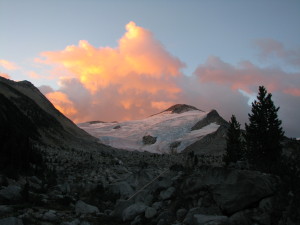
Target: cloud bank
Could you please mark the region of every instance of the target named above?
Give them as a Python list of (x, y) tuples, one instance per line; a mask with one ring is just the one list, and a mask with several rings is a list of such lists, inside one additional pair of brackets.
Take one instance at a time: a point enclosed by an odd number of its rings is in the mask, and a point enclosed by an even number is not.
[[(227, 119), (234, 113), (242, 124), (247, 121), (250, 108), (248, 101), (256, 96), (258, 86), (263, 85), (273, 93), (275, 104), (281, 106), (279, 114), (287, 134), (300, 136), (300, 130), (297, 126), (297, 119), (300, 112), (300, 82), (300, 73), (285, 72), (278, 67), (260, 67), (248, 61), (241, 62), (236, 66), (230, 64), (215, 56), (211, 56), (203, 63), (199, 65), (191, 76), (183, 75), (181, 70), (186, 65), (168, 52), (160, 42), (155, 39), (150, 31), (138, 26), (133, 22), (126, 24), (126, 32), (118, 42), (118, 46), (114, 48), (108, 47), (101, 47), (97, 48), (84, 40), (79, 41), (78, 45), (67, 46), (64, 50), (43, 52), (36, 62), (52, 66), (59, 78), (59, 90), (54, 90), (46, 85), (39, 88), (55, 106), (75, 122), (82, 122), (91, 120), (116, 121), (143, 118), (156, 113), (176, 103), (184, 103), (193, 105), (205, 111), (216, 109)], [(264, 39), (256, 42), (259, 51), (259, 55), (265, 59), (276, 57), (292, 66), (298, 67), (298, 52), (285, 49), (281, 43), (270, 39)]]
[[(78, 46), (67, 46), (63, 51), (47, 52), (41, 53), (42, 58), (38, 58), (36, 61), (54, 66), (56, 71), (60, 71), (65, 75), (60, 77), (60, 92), (50, 93), (45, 94), (54, 104), (58, 108), (75, 121), (80, 121), (99, 118), (103, 120), (109, 120), (113, 118), (120, 120), (128, 119), (141, 118), (173, 104), (178, 100), (178, 96), (182, 91), (177, 81), (182, 75), (180, 70), (185, 66), (181, 61), (173, 56), (165, 50), (161, 43), (155, 40), (151, 32), (141, 27), (137, 26), (133, 21), (126, 25), (126, 34), (120, 39), (116, 48), (105, 47), (96, 48), (84, 40), (79, 41)], [(73, 106), (68, 103), (73, 102), (74, 108), (82, 110), (70, 110)]]

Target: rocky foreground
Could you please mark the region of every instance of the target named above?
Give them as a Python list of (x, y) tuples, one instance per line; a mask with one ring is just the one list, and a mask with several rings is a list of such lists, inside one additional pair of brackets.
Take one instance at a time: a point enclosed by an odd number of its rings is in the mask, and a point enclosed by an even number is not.
[(160, 225), (181, 224), (223, 224), (250, 225), (259, 224), (263, 225), (276, 224), (293, 224), (285, 214), (288, 198), (282, 199), (280, 192), (280, 180), (277, 176), (247, 170), (241, 165), (235, 165), (235, 169), (212, 165), (220, 165), (220, 158), (196, 157), (191, 154), (187, 156), (181, 155), (160, 155), (145, 153), (114, 151), (80, 151), (73, 149), (66, 150), (50, 149), (44, 149), (49, 172), (46, 177), (22, 176), (14, 180), (2, 176), (0, 180), (0, 225), (40, 224), (47, 225), (53, 224), (70, 225), (107, 224), (156, 224)]

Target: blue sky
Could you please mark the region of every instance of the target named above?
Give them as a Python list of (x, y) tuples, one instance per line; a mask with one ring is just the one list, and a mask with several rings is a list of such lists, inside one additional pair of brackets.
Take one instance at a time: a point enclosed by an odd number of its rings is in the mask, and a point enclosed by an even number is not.
[[(135, 21), (136, 25), (151, 32), (155, 40), (161, 43), (163, 49), (186, 65), (179, 68), (185, 77), (200, 77), (202, 89), (209, 88), (203, 80), (209, 80), (209, 85), (214, 82), (219, 85), (225, 86), (231, 90), (230, 94), (244, 96), (246, 103), (249, 99), (240, 93), (246, 91), (251, 97), (256, 89), (252, 86), (248, 87), (242, 85), (240, 91), (227, 82), (219, 82), (220, 77), (209, 78), (203, 75), (204, 68), (212, 64), (220, 69), (237, 73), (246, 68), (240, 68), (241, 62), (250, 62), (261, 77), (270, 70), (277, 74), (278, 83), (269, 86), (275, 95), (280, 95), (279, 99), (288, 97), (282, 97), (280, 93), (294, 93), (291, 99), (299, 101), (297, 86), (299, 81), (300, 35), (299, 23), (300, 19), (300, 1), (293, 0), (281, 1), (266, 0), (242, 1), (233, 0), (229, 1), (182, 1), (177, 0), (153, 1), (108, 1), (84, 0), (45, 1), (31, 0), (25, 1), (17, 0), (0, 0), (0, 59), (14, 63), (19, 69), (12, 70), (0, 65), (0, 72), (9, 75), (11, 79), (18, 80), (27, 79), (37, 86), (46, 85), (69, 96), (57, 79), (46, 79), (53, 65), (36, 63), (35, 59), (40, 57), (41, 52), (53, 51), (61, 51), (70, 45), (78, 46), (79, 40), (86, 40), (92, 46), (96, 48), (103, 47), (118, 48), (118, 42), (123, 36), (126, 31), (125, 26), (131, 21)], [(29, 71), (44, 75), (44, 78), (35, 78), (28, 76)], [(278, 85), (286, 79), (281, 76), (287, 76), (292, 78), (283, 88)], [(177, 97), (181, 100), (187, 99), (191, 104), (197, 101), (184, 92), (188, 97)], [(215, 107), (219, 101), (214, 104), (199, 105), (205, 108)], [(262, 83), (268, 87), (270, 78), (264, 78)], [(258, 40), (266, 40), (262, 47), (257, 44)], [(289, 133), (297, 136), (296, 128)], [(230, 112), (225, 110), (224, 114), (228, 117)], [(249, 110), (246, 106), (240, 106), (245, 108), (242, 112)], [(213, 56), (221, 60), (212, 60)], [(190, 81), (182, 85), (187, 87)], [(194, 71), (202, 71), (200, 75)], [(241, 121), (246, 119), (241, 115)], [(266, 42), (274, 44), (269, 46)]]

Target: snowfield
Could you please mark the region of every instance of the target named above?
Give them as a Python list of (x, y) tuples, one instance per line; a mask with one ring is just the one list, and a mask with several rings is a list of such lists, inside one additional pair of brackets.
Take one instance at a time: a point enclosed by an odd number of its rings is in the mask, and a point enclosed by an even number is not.
[[(78, 124), (79, 127), (99, 139), (101, 143), (117, 148), (129, 150), (146, 151), (154, 153), (169, 153), (172, 151), (180, 152), (190, 145), (199, 140), (206, 135), (211, 133), (217, 130), (219, 126), (215, 123), (212, 123), (198, 130), (191, 131), (191, 128), (199, 121), (206, 117), (207, 113), (197, 110), (193, 110), (178, 114), (167, 111), (152, 116), (145, 119), (121, 122), (120, 123), (116, 122), (106, 123), (101, 122), (97, 123), (91, 123), (89, 122)], [(145, 144), (143, 141), (143, 137), (149, 135), (157, 138), (155, 144)], [(175, 142), (178, 142), (176, 148), (171, 149), (170, 145)]]

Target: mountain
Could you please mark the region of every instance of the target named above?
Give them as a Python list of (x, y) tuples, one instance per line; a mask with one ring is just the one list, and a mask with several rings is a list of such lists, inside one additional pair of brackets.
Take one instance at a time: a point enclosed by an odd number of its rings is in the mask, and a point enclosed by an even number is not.
[(1, 101), (0, 120), (1, 124), (7, 124), (5, 129), (2, 125), (3, 133), (7, 129), (17, 132), (26, 137), (32, 140), (39, 140), (38, 144), (41, 144), (58, 148), (86, 148), (86, 146), (90, 146), (97, 145), (97, 140), (81, 129), (77, 127), (74, 123), (57, 110), (41, 92), (33, 85), (27, 81), (21, 81), (17, 82), (0, 77), (0, 97)]
[[(109, 225), (126, 224), (275, 224), (299, 224), (300, 219), (299, 192), (300, 183), (299, 168), (299, 141), (286, 139), (285, 144), (289, 149), (289, 155), (291, 159), (281, 171), (281, 177), (252, 170), (242, 162), (226, 167), (221, 161), (222, 157), (202, 157), (192, 154), (153, 154), (145, 152), (119, 150), (97, 143), (98, 139), (93, 137), (78, 127), (54, 108), (52, 104), (30, 83), (25, 81), (15, 82), (0, 78), (0, 224), (46, 224), (50, 225), (63, 224)], [(196, 150), (202, 152), (205, 147), (210, 148), (207, 153), (211, 152), (215, 143), (222, 140), (227, 124), (215, 110), (204, 112), (192, 106), (178, 104), (162, 112), (142, 120), (119, 123), (105, 123), (97, 120), (82, 125), (96, 132), (112, 134), (119, 132), (115, 137), (109, 136), (107, 140), (123, 141), (123, 146), (147, 148), (156, 152), (156, 147), (163, 146), (184, 152)], [(18, 176), (11, 176), (10, 170), (16, 171)], [(133, 139), (125, 139), (125, 135)]]
[(154, 153), (178, 153), (186, 150), (195, 152), (200, 154), (205, 152), (209, 154), (208, 150), (218, 154), (223, 152), (225, 144), (225, 140), (224, 136), (227, 128), (227, 122), (214, 110), (207, 112), (197, 109), (196, 107), (184, 104), (176, 104), (161, 112), (144, 119), (121, 122), (112, 122), (108, 123), (95, 121), (78, 124), (79, 127), (96, 137), (104, 144), (117, 148), (129, 150), (146, 151)]

